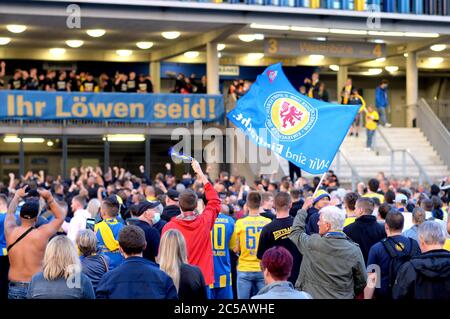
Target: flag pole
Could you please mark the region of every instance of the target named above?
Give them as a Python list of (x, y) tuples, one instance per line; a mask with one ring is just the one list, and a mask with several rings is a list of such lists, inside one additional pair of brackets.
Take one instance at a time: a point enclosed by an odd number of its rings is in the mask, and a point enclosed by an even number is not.
[(324, 172), (319, 182), (319, 183), (316, 188), (313, 194), (313, 198), (315, 196), (321, 185), (325, 176), (327, 173), (328, 172)]

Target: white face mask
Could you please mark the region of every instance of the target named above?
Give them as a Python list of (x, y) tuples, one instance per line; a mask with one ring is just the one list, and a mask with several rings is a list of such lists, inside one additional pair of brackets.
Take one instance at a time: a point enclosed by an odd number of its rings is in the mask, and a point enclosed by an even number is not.
[(154, 213), (154, 216), (152, 220), (153, 224), (155, 224), (159, 222), (160, 220), (160, 213)]

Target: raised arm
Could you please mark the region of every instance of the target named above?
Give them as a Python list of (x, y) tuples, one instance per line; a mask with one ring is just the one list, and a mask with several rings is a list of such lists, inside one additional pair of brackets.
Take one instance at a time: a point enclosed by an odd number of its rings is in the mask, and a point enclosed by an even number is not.
[(15, 212), (18, 204), (27, 193), (26, 192), (28, 185), (18, 189), (15, 194), (8, 208), (7, 213), (4, 224), (4, 230), (6, 239), (8, 240), (8, 237), (11, 232), (17, 225), (15, 216)]
[(205, 208), (203, 212), (200, 216), (203, 218), (207, 218), (209, 227), (211, 230), (214, 225), (214, 223), (220, 211), (221, 207), (221, 201), (217, 193), (207, 178), (204, 174), (201, 168), (199, 163), (194, 158), (192, 162), (192, 167), (194, 171), (201, 180), (204, 186), (207, 203)]
[(304, 204), (301, 210), (299, 210), (294, 220), (291, 233), (289, 238), (297, 247), (302, 254), (304, 254), (306, 250), (310, 240), (310, 236), (306, 234), (306, 227), (305, 223), (307, 215), (307, 211), (312, 205), (313, 199), (310, 197), (306, 199)]
[(46, 233), (47, 236), (51, 236), (57, 232), (61, 227), (64, 221), (66, 216), (66, 212), (57, 204), (52, 195), (50, 191), (46, 190), (38, 190), (41, 197), (46, 201), (47, 205), (52, 213), (54, 214), (55, 218), (47, 224), (44, 225), (38, 228), (38, 231)]

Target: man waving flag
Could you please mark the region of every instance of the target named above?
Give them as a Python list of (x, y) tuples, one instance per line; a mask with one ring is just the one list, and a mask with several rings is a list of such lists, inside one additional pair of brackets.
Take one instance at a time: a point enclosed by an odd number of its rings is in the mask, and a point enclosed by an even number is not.
[(267, 147), (287, 160), (295, 164), (304, 170), (312, 174), (321, 174), (328, 170), (360, 107), (356, 105), (349, 105), (331, 104), (304, 96), (297, 92), (288, 80), (282, 70), (281, 62), (268, 67), (257, 79), (248, 92), (238, 101), (236, 106), (227, 116), (238, 128), (242, 129), (253, 142), (260, 146)]

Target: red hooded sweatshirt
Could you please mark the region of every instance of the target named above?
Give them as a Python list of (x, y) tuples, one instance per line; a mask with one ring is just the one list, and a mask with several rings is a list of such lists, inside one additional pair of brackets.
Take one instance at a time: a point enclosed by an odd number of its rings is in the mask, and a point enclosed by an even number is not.
[(212, 248), (210, 233), (214, 225), (216, 219), (221, 209), (221, 201), (218, 196), (211, 183), (206, 183), (204, 187), (207, 203), (204, 211), (193, 220), (185, 220), (174, 217), (165, 225), (162, 231), (162, 235), (170, 229), (177, 229), (182, 233), (185, 239), (187, 247), (188, 261), (189, 264), (197, 266), (201, 269), (203, 275), (207, 286), (214, 283), (214, 268)]

